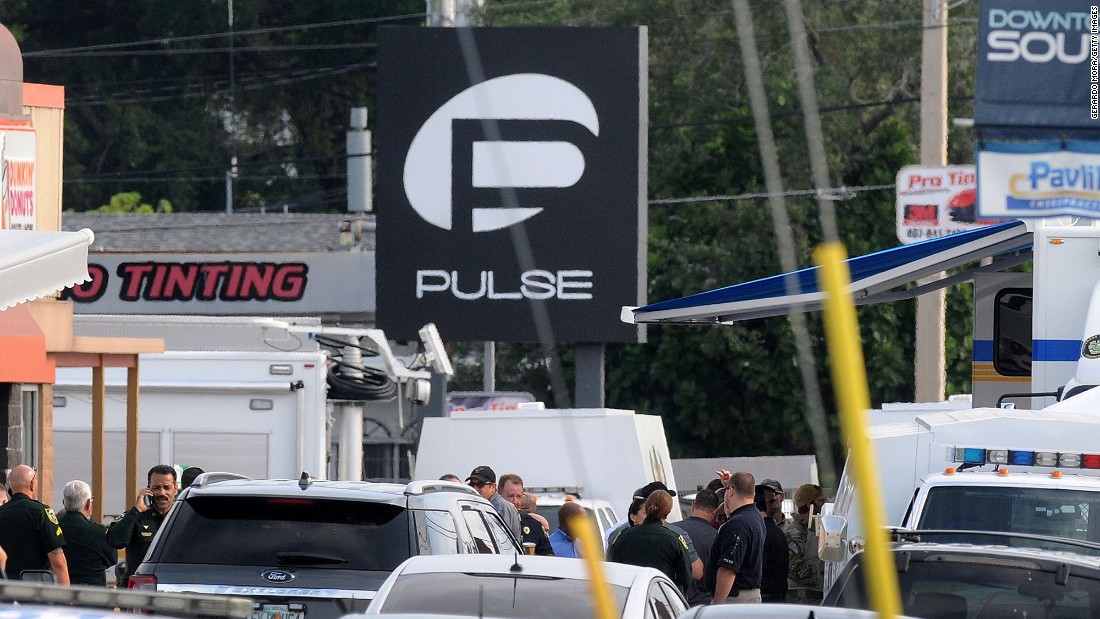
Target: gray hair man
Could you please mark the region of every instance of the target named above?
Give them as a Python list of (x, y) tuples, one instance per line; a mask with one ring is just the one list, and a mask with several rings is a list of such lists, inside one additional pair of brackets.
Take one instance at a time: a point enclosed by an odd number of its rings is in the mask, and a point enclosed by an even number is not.
[(58, 520), (67, 542), (63, 550), (66, 558), (70, 582), (76, 584), (106, 586), (105, 570), (114, 565), (118, 559), (117, 550), (108, 545), (106, 538), (106, 527), (90, 520), (94, 498), (90, 487), (85, 481), (73, 480), (64, 485), (63, 500), (64, 512)]

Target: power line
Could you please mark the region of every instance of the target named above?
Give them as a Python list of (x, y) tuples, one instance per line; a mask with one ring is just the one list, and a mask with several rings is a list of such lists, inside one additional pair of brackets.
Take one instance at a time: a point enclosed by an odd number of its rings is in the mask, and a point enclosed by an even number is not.
[[(207, 97), (228, 92), (218, 87), (228, 82), (213, 82), (214, 90), (209, 90), (211, 84), (186, 84), (185, 87), (192, 87), (197, 89), (191, 92), (175, 93), (145, 97), (110, 98), (96, 97), (89, 97), (82, 99), (76, 99), (66, 103), (71, 106), (91, 106), (106, 105), (111, 103), (122, 104), (144, 103), (199, 97)], [(295, 77), (278, 77), (274, 74), (269, 75), (266, 80), (260, 75), (252, 79), (253, 83), (236, 86), (237, 90), (251, 91), (267, 89), (273, 87), (325, 78), (348, 73), (360, 69), (365, 69), (376, 65), (364, 62), (337, 67), (315, 70), (309, 73)]]
[[(226, 165), (213, 165), (197, 166), (182, 168), (117, 172), (106, 175), (100, 175), (80, 177), (66, 177), (63, 182), (84, 182), (101, 179), (108, 181), (118, 181), (141, 177), (148, 174), (175, 174), (191, 172), (197, 172), (224, 171)], [(267, 161), (243, 161), (238, 163), (238, 167), (242, 168), (253, 167), (275, 167), (289, 165), (295, 165), (300, 163), (344, 160), (350, 156), (343, 154), (333, 155)], [(372, 155), (352, 155), (351, 157), (368, 157)], [(375, 149), (372, 154), (377, 154), (379, 150)]]
[(123, 57), (173, 55), (223, 54), (233, 51), (270, 52), (302, 51), (375, 48), (378, 44), (371, 42), (332, 44), (310, 44), (284, 45), (212, 48), (157, 49), (153, 50), (111, 50), (84, 52), (62, 53), (50, 54), (50, 58), (99, 57)]
[[(662, 125), (656, 125), (649, 128), (650, 132), (687, 127), (721, 124), (732, 124), (752, 121), (751, 115), (746, 114), (733, 117), (684, 121)], [(891, 99), (872, 102), (856, 103), (819, 108), (821, 113), (829, 113), (893, 105), (907, 104), (919, 102), (919, 97), (900, 97)], [(799, 109), (772, 114), (772, 118), (799, 116), (803, 112)], [(956, 95), (948, 98), (953, 101), (966, 101), (973, 100), (973, 95)]]
[(890, 184), (850, 187), (838, 187), (826, 192), (815, 189), (791, 190), (773, 194), (766, 192), (761, 192), (731, 195), (704, 196), (676, 198), (654, 199), (649, 200), (649, 205), (667, 205), (725, 201), (729, 202), (766, 199), (773, 197), (790, 197), (828, 195), (833, 200), (847, 199), (858, 193), (894, 189), (896, 185)]
[(25, 52), (21, 55), (25, 58), (58, 57), (71, 55), (75, 52), (115, 49), (148, 45), (160, 45), (225, 38), (232, 36), (245, 36), (322, 28), (338, 27), (408, 20), (413, 18), (424, 19), (427, 13), (414, 13), (395, 16), (324, 22), (247, 30), (238, 30), (232, 33), (225, 32), (177, 37), (169, 37), (140, 41), (102, 44), (60, 49)]

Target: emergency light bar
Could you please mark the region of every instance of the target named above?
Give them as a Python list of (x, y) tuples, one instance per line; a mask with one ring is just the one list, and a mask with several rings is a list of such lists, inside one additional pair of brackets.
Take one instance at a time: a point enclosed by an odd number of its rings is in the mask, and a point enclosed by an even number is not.
[(952, 462), (974, 465), (996, 464), (1003, 465), (1050, 467), (1069, 468), (1100, 469), (1100, 454), (1091, 454), (1045, 451), (1013, 450), (955, 446), (951, 448)]
[(168, 614), (176, 617), (201, 618), (246, 619), (254, 614), (252, 599), (241, 597), (217, 596), (205, 594), (150, 592), (130, 590), (115, 590), (102, 587), (82, 586), (66, 586), (18, 581), (3, 581), (0, 585), (0, 601), (5, 603), (44, 604), (58, 604), (86, 608), (118, 609), (146, 614)]

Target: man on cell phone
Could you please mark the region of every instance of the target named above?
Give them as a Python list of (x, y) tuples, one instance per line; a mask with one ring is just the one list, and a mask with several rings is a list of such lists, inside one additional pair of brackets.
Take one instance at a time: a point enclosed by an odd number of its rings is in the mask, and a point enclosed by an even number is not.
[(107, 529), (107, 543), (115, 549), (126, 547), (126, 572), (120, 585), (133, 573), (144, 558), (153, 538), (161, 525), (179, 490), (175, 470), (172, 466), (160, 464), (151, 468), (147, 475), (148, 486), (140, 490), (133, 506), (123, 514), (115, 518)]
[(815, 604), (822, 600), (823, 580), (821, 561), (817, 554), (816, 544), (809, 544), (810, 536), (809, 524), (812, 516), (820, 512), (826, 500), (821, 487), (814, 484), (804, 484), (798, 488), (795, 494), (796, 516), (785, 530), (787, 540), (789, 556), (787, 601), (791, 602)]

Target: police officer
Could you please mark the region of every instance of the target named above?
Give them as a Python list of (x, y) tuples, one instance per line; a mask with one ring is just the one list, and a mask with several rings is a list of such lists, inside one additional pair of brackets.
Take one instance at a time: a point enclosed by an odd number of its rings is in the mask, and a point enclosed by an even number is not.
[(672, 498), (668, 492), (656, 489), (645, 501), (642, 508), (645, 518), (642, 524), (625, 529), (618, 535), (609, 552), (608, 559), (615, 562), (655, 568), (661, 571), (667, 576), (684, 592), (692, 584), (691, 563), (688, 552), (688, 546), (683, 536), (674, 532), (663, 525), (672, 509)]
[(791, 602), (815, 604), (822, 600), (823, 578), (820, 559), (817, 555), (815, 546), (807, 543), (811, 536), (808, 527), (811, 515), (819, 512), (825, 501), (822, 489), (815, 484), (804, 484), (797, 489), (795, 495), (796, 515), (785, 531), (788, 546), (789, 558), (788, 585), (787, 599)]
[(93, 496), (87, 483), (80, 480), (73, 480), (66, 484), (63, 491), (64, 512), (59, 519), (67, 543), (64, 548), (71, 584), (106, 586), (105, 570), (115, 564), (118, 559), (117, 550), (108, 546), (106, 538), (106, 527), (89, 519), (92, 510)]
[(148, 487), (140, 490), (132, 508), (122, 515), (115, 518), (107, 529), (107, 541), (110, 546), (117, 549), (126, 547), (126, 572), (123, 579), (132, 575), (143, 560), (154, 536), (161, 525), (173, 501), (179, 490), (174, 467), (161, 464), (151, 468), (147, 474)]
[(6, 573), (13, 579), (19, 579), (24, 570), (52, 570), (57, 583), (66, 585), (70, 584), (66, 559), (62, 549), (66, 543), (57, 518), (50, 507), (32, 498), (37, 492), (37, 471), (28, 465), (18, 465), (11, 470), (8, 481), (12, 496), (10, 500), (0, 508), (0, 545), (7, 553)]
[(724, 495), (724, 505), (728, 518), (719, 531), (706, 565), (705, 584), (713, 593), (712, 604), (739, 603), (760, 603), (762, 599), (760, 588), (762, 580), (764, 545), (766, 537), (765, 525), (755, 505), (755, 480), (751, 473), (743, 471), (734, 473), (721, 469), (717, 472), (726, 488)]

